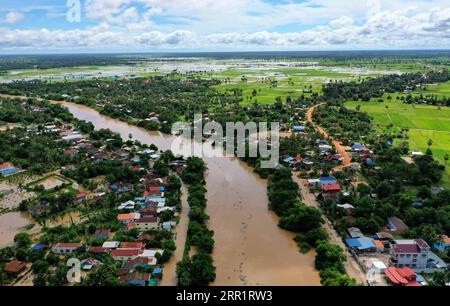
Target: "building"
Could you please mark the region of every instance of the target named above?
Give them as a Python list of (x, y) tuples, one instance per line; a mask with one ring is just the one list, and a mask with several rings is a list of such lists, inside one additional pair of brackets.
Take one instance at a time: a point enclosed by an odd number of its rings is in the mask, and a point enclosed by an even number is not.
[(351, 227), (347, 229), (347, 230), (349, 234), (352, 238), (357, 238), (364, 237), (364, 235), (360, 229), (355, 227)]
[(377, 251), (376, 245), (372, 239), (368, 237), (359, 237), (357, 238), (349, 238), (345, 239), (345, 242), (350, 249), (358, 253), (372, 253)]
[(98, 260), (95, 259), (91, 257), (88, 258), (83, 260), (82, 260), (80, 264), (81, 265), (81, 269), (87, 271), (91, 270), (96, 267), (101, 265), (102, 263)]
[(90, 253), (97, 254), (105, 254), (110, 252), (110, 249), (109, 249), (102, 247), (88, 247), (86, 251)]
[(131, 285), (140, 286), (145, 286), (150, 283), (151, 275), (147, 273), (145, 273), (133, 272), (133, 273), (125, 275), (120, 277), (121, 280)]
[(450, 239), (448, 236), (444, 235), (440, 240), (433, 245), (434, 248), (440, 252), (447, 254), (449, 252), (450, 248)]
[(142, 250), (145, 246), (145, 244), (141, 242), (121, 242), (119, 248), (122, 250)]
[(134, 270), (139, 267), (146, 268), (150, 266), (155, 266), (157, 263), (157, 259), (153, 257), (138, 257), (138, 258), (131, 260), (130, 260), (123, 266), (129, 270)]
[(121, 242), (115, 241), (107, 241), (103, 243), (102, 247), (108, 249), (115, 249), (119, 247), (120, 243)]
[(420, 286), (420, 282), (419, 284), (416, 279), (417, 277), (416, 273), (407, 267), (400, 268), (392, 267), (388, 267), (384, 272), (386, 276), (386, 277), (390, 283), (396, 286)]
[(326, 185), (332, 185), (337, 184), (337, 179), (334, 177), (321, 177), (320, 179), (319, 177), (319, 182), (321, 186), (322, 187)]
[(355, 143), (352, 147), (352, 151), (358, 152), (359, 151), (364, 150), (367, 148), (363, 145), (358, 143)]
[(445, 270), (447, 266), (444, 261), (431, 251), (430, 246), (422, 239), (416, 239), (410, 240), (406, 239), (404, 240), (395, 240), (391, 247), (391, 264), (398, 268), (407, 267), (418, 273), (422, 272), (429, 273)]
[(80, 203), (86, 201), (87, 199), (87, 194), (81, 193), (76, 195), (76, 199), (75, 201), (76, 203)]
[(140, 215), (137, 213), (132, 213), (128, 214), (119, 214), (116, 219), (125, 224), (128, 224), (132, 222), (135, 222), (135, 220), (140, 218)]
[(97, 229), (95, 232), (94, 236), (98, 239), (108, 239), (111, 234), (111, 230), (107, 229)]
[(82, 246), (81, 243), (58, 243), (52, 247), (52, 252), (56, 254), (60, 254), (61, 255), (74, 253)]
[(157, 228), (158, 226), (158, 218), (156, 217), (146, 217), (136, 220), (136, 227), (141, 231), (145, 231)]
[(127, 209), (134, 209), (134, 208), (136, 204), (134, 201), (129, 200), (129, 201), (123, 203), (118, 206), (119, 211), (120, 210)]
[(408, 226), (400, 219), (396, 217), (390, 217), (388, 220), (388, 224), (387, 226), (390, 232), (394, 234), (403, 234), (408, 230)]
[(6, 273), (14, 275), (17, 275), (23, 272), (26, 268), (26, 264), (27, 263), (16, 260), (9, 262), (5, 265), (5, 266), (3, 270)]
[(130, 260), (135, 259), (141, 254), (142, 254), (142, 250), (124, 250), (116, 249), (118, 250), (113, 250), (112, 249), (111, 254), (114, 260), (126, 261)]

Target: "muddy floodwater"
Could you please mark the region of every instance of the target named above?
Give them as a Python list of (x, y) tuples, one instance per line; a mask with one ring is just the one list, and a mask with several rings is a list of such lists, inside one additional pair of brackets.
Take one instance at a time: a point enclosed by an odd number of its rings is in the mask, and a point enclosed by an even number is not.
[[(208, 167), (207, 182), (208, 198), (207, 212), (210, 216), (209, 227), (215, 232), (214, 237), (216, 245), (213, 255), (217, 269), (217, 278), (214, 285), (320, 285), (319, 273), (314, 269), (314, 253), (301, 254), (293, 239), (294, 235), (278, 228), (278, 219), (268, 208), (268, 202), (266, 189), (267, 182), (259, 178), (246, 164), (234, 158), (220, 157), (204, 157)], [(91, 121), (97, 129), (106, 128), (118, 133), (126, 140), (131, 132), (134, 139), (147, 144), (154, 144), (161, 150), (171, 149), (171, 144), (175, 137), (170, 135), (164, 135), (158, 132), (150, 132), (132, 125), (101, 115), (94, 110), (80, 105), (69, 103), (63, 103), (76, 117), (82, 120)]]
[[(34, 223), (28, 213), (22, 212), (11, 212), (4, 214), (0, 215), (0, 249), (8, 246), (12, 246), (14, 242), (14, 236), (18, 233), (22, 231), (26, 231), (26, 226), (32, 223)], [(38, 225), (35, 225), (34, 228), (26, 232), (34, 232), (38, 231)]]

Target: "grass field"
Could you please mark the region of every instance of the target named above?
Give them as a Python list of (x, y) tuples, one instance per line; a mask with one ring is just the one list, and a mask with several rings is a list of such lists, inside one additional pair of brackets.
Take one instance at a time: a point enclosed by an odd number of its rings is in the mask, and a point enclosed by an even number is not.
[[(395, 127), (402, 128), (408, 128), (409, 141), (411, 150), (419, 150), (424, 153), (428, 147), (428, 141), (430, 138), (433, 142), (431, 148), (435, 158), (444, 163), (444, 156), (450, 153), (450, 108), (425, 105), (415, 105), (405, 104), (398, 102), (371, 102), (351, 101), (346, 103), (347, 107), (354, 109), (360, 105), (360, 111), (369, 113), (372, 117), (375, 125), (377, 125), (381, 128), (391, 124)], [(443, 181), (446, 186), (450, 188), (450, 163), (449, 161)]]

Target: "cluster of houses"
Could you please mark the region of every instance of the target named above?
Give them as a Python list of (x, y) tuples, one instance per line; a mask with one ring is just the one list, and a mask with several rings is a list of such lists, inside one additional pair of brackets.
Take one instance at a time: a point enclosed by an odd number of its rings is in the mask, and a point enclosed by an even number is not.
[[(146, 286), (156, 286), (162, 277), (163, 272), (163, 268), (158, 265), (158, 258), (165, 252), (161, 249), (147, 249), (145, 242), (152, 238), (141, 234), (137, 242), (128, 242), (112, 241), (108, 239), (112, 236), (112, 231), (105, 229), (97, 229), (94, 235), (97, 239), (106, 240), (101, 246), (90, 246), (85, 248), (86, 252), (93, 255), (98, 254), (110, 254), (114, 260), (123, 263), (117, 272), (117, 277), (121, 280), (131, 285)], [(61, 256), (65, 256), (76, 253), (84, 248), (83, 243), (57, 243), (50, 248), (53, 253)], [(104, 264), (93, 257), (89, 257), (80, 262), (82, 271), (89, 271), (98, 266)], [(139, 272), (147, 268), (152, 268), (150, 273)]]
[[(378, 274), (383, 275), (387, 284), (403, 286), (418, 286), (426, 283), (422, 276), (418, 273), (424, 273), (443, 272), (447, 270), (447, 265), (433, 250), (423, 239), (396, 239), (393, 234), (397, 234), (402, 230), (395, 224), (398, 218), (390, 218), (389, 223), (384, 231), (371, 236), (367, 236), (362, 233), (360, 229), (354, 227), (347, 229), (350, 237), (344, 240), (353, 255), (366, 272), (375, 270)], [(443, 244), (435, 244), (434, 249), (438, 251)], [(445, 243), (445, 237), (442, 242)]]
[[(164, 250), (147, 248), (145, 243), (155, 238), (145, 232), (154, 229), (172, 230), (176, 223), (171, 221), (161, 222), (160, 214), (166, 211), (175, 211), (176, 207), (167, 207), (165, 194), (167, 182), (165, 178), (161, 178), (150, 172), (144, 171), (140, 180), (141, 194), (123, 203), (117, 205), (117, 210), (124, 212), (117, 215), (117, 220), (122, 223), (126, 230), (136, 229), (141, 233), (137, 242), (111, 241), (113, 234), (109, 229), (96, 229), (94, 237), (105, 242), (100, 246), (87, 246), (82, 243), (70, 243), (62, 241), (51, 246), (50, 250), (55, 254), (65, 256), (79, 252), (91, 254), (93, 255), (81, 261), (81, 269), (85, 272), (103, 264), (95, 254), (110, 254), (115, 261), (121, 262), (121, 267), (117, 273), (117, 277), (128, 284), (146, 286), (157, 285), (162, 276), (163, 270), (158, 261)], [(134, 172), (148, 169), (153, 161), (161, 157), (155, 150), (145, 149), (135, 146), (128, 146), (119, 150), (111, 151), (105, 150), (105, 146), (101, 147), (96, 146), (92, 140), (73, 129), (71, 124), (65, 123), (62, 128), (52, 125), (46, 125), (44, 129), (58, 134), (59, 140), (68, 142), (72, 145), (63, 153), (75, 159), (81, 156), (93, 162), (108, 160), (118, 160), (125, 166), (129, 166)], [(95, 198), (100, 198), (110, 192), (120, 195), (134, 191), (135, 185), (126, 183), (118, 182), (113, 184), (103, 186), (105, 192), (91, 195), (80, 193), (76, 195), (75, 203), (79, 204)], [(27, 270), (27, 263), (15, 260), (5, 265), (5, 272), (17, 275)], [(184, 160), (176, 160), (169, 165), (180, 174), (184, 168)], [(3, 163), (0, 168), (2, 173), (14, 168), (11, 163)], [(33, 246), (32, 251), (47, 249), (46, 245)], [(69, 169), (75, 166), (69, 164), (62, 169)], [(40, 129), (29, 128), (39, 134)], [(149, 160), (149, 165), (144, 165), (144, 160)], [(145, 270), (149, 273), (141, 273)]]
[(121, 203), (118, 207), (119, 210), (133, 211), (117, 215), (117, 220), (124, 224), (128, 230), (135, 228), (142, 232), (157, 228), (161, 228), (170, 231), (175, 224), (171, 221), (160, 223), (159, 215), (166, 211), (175, 211), (177, 207), (172, 207), (166, 206), (166, 199), (164, 194), (165, 190), (165, 183), (164, 179), (158, 178), (152, 178), (151, 174), (145, 177), (141, 182), (144, 188), (142, 195), (131, 200)]
[[(333, 148), (326, 139), (317, 139), (315, 140), (319, 153), (316, 161), (323, 165), (326, 164), (338, 165), (343, 162), (343, 158), (341, 154), (333, 153)], [(280, 156), (282, 164), (293, 169), (299, 170), (299, 168), (310, 169), (315, 163), (312, 157), (316, 156), (316, 152), (312, 151), (305, 152), (305, 156), (295, 155), (297, 156), (285, 155)], [(309, 134), (306, 131), (306, 127), (301, 125), (295, 125), (291, 127), (291, 131), (295, 134), (305, 136)]]

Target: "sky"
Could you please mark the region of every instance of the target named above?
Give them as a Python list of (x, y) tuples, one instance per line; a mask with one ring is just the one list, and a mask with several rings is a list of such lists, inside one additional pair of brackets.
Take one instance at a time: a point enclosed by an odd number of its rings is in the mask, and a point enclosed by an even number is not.
[(445, 0), (18, 0), (0, 2), (0, 53), (102, 52), (225, 51), (316, 50), (411, 49), (450, 49), (450, 0)]

